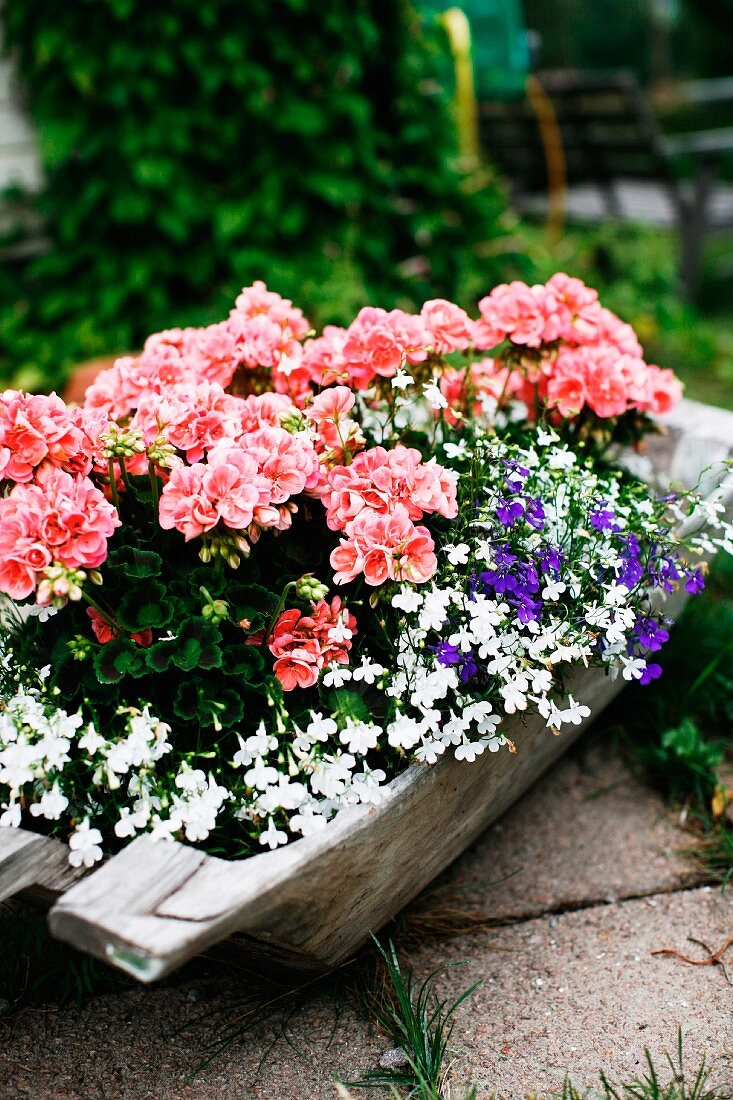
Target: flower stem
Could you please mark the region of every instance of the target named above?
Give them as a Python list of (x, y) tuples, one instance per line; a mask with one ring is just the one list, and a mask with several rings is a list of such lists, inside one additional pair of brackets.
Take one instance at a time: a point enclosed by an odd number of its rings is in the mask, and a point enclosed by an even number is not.
[(153, 502), (156, 515), (158, 514), (159, 506), (159, 494), (158, 479), (153, 461), (149, 459), (148, 464), (148, 471), (150, 482)]
[(120, 455), (119, 457), (120, 471), (124, 485), (127, 490), (133, 497), (136, 495), (126, 468), (124, 456)]
[(85, 591), (83, 591), (82, 596), (94, 609), (107, 624), (118, 633), (124, 633), (119, 625), (109, 613), (104, 610), (98, 602)]
[(114, 459), (110, 456), (108, 464), (110, 485), (112, 501), (115, 508), (119, 511), (119, 498), (116, 483), (116, 474), (114, 466)]

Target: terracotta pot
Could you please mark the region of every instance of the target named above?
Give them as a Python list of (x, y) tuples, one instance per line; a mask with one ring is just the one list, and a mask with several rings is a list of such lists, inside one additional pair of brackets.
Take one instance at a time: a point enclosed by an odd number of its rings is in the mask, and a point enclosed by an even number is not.
[(98, 374), (102, 371), (112, 367), (118, 356), (110, 356), (83, 362), (73, 369), (61, 395), (67, 403), (83, 403), (86, 388), (92, 384)]

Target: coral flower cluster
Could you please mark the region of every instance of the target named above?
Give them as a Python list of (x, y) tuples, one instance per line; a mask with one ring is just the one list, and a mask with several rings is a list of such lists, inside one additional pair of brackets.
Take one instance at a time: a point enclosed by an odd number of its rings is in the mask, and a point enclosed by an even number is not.
[[(34, 482), (17, 484), (0, 502), (0, 590), (17, 601), (37, 592), (37, 603), (50, 603), (53, 596), (66, 596), (77, 571), (97, 568), (107, 557), (107, 543), (120, 523), (117, 511), (87, 477), (68, 473), (48, 464), (38, 468)], [(47, 581), (55, 571), (55, 583), (52, 588)]]
[(631, 327), (600, 305), (597, 293), (579, 280), (557, 273), (546, 284), (530, 286), (519, 281), (499, 286), (479, 302), (480, 317), (473, 327), (473, 347), (479, 351), (497, 349), (493, 358), (479, 359), (464, 369), (445, 372), (440, 386), (454, 415), (475, 415), (511, 399), (523, 401), (530, 416), (536, 416), (539, 405), (555, 411), (563, 418), (575, 418), (585, 410), (602, 419), (619, 417), (629, 412), (665, 414), (680, 400), (683, 388), (673, 372), (644, 362), (642, 349)]
[(362, 573), (369, 585), (378, 586), (386, 581), (407, 580), (418, 584), (429, 580), (436, 567), (434, 542), (427, 528), (414, 523), (426, 514), (436, 513), (450, 519), (456, 517), (456, 477), (433, 459), (424, 463), (418, 450), (398, 444), (392, 451), (376, 447), (357, 455), (349, 466), (336, 466), (329, 473), (328, 488), (323, 497), (327, 510), (327, 524), (333, 530), (342, 531), (345, 536), (330, 557), (336, 583), (347, 583)]
[(357, 632), (356, 619), (342, 604), (340, 597), (336, 596), (329, 602), (322, 600), (311, 604), (311, 614), (305, 616), (297, 609), (284, 610), (277, 619), (268, 642), (268, 648), (275, 658), (274, 671), (285, 691), (314, 686), (321, 672), (335, 662), (347, 665), (353, 637)]

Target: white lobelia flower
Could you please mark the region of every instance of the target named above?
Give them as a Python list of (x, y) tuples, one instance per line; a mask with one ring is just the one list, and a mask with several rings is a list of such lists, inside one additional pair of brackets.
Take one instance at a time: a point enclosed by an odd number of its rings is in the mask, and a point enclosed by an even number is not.
[(305, 836), (314, 835), (327, 825), (327, 818), (321, 814), (316, 812), (312, 806), (304, 806), (298, 813), (291, 816), (289, 823), (291, 830)]
[(470, 726), (470, 720), (466, 720), (464, 713), (459, 716), (451, 711), (450, 719), (442, 725), (441, 739), (445, 744), (459, 745), (464, 738), (467, 731)]
[(461, 543), (457, 545), (448, 545), (443, 548), (450, 564), (455, 566), (465, 564), (469, 561), (470, 547), (465, 543)]
[(343, 615), (340, 615), (335, 625), (328, 630), (328, 640), (333, 643), (340, 644), (350, 640), (353, 636), (353, 631), (347, 626)]
[(448, 402), (445, 396), (442, 392), (436, 378), (430, 382), (423, 384), (423, 394), (428, 404), (433, 411), (438, 411), (448, 407)]
[(406, 715), (398, 714), (394, 721), (390, 724), (387, 730), (388, 742), (392, 747), (408, 750), (417, 745), (423, 735), (424, 729), (424, 724)]
[(392, 598), (391, 602), (392, 606), (407, 613), (413, 613), (419, 609), (422, 605), (423, 599), (422, 595), (416, 588), (403, 585), (397, 593)]
[(448, 615), (448, 608), (451, 601), (452, 593), (448, 590), (440, 590), (434, 589), (423, 596), (423, 605), (419, 619), (420, 629), (429, 630), (440, 630)]
[(533, 693), (540, 694), (546, 694), (551, 690), (553, 679), (551, 671), (544, 669), (531, 670), (531, 689)]
[(503, 747), (506, 742), (503, 736), (490, 736), (482, 739), (482, 743), (491, 753), (495, 753), (499, 751), (501, 747)]
[(563, 582), (552, 579), (548, 581), (542, 590), (541, 595), (544, 600), (555, 601), (566, 591), (566, 586)]
[(78, 747), (86, 751), (89, 756), (93, 756), (106, 745), (106, 741), (96, 730), (92, 724), (88, 724), (86, 731), (78, 741)]
[(403, 391), (414, 383), (414, 377), (402, 368), (399, 368), (391, 380), (391, 385), (392, 389)]
[(138, 809), (131, 811), (129, 807), (122, 807), (120, 810), (120, 816), (114, 827), (114, 832), (117, 837), (122, 839), (135, 836), (138, 831), (145, 828), (149, 820), (149, 812), (143, 809)]
[(58, 820), (69, 804), (69, 800), (61, 791), (57, 780), (50, 789), (44, 791), (39, 801), (30, 806), (30, 814), (35, 817), (43, 817), (47, 820)]
[(385, 668), (380, 664), (372, 661), (368, 656), (364, 656), (360, 665), (352, 670), (352, 680), (358, 682), (360, 681), (370, 685), (374, 684), (377, 678), (385, 673)]
[(475, 761), (476, 757), (483, 753), (485, 747), (482, 742), (470, 742), (466, 741), (459, 745), (455, 750), (455, 758), (458, 760), (465, 760), (469, 762)]
[(288, 836), (286, 832), (277, 828), (272, 818), (270, 818), (267, 829), (260, 834), (259, 841), (261, 845), (269, 847), (270, 850), (274, 850), (279, 846), (287, 844), (288, 840)]
[(525, 710), (527, 706), (527, 700), (526, 695), (529, 685), (525, 675), (519, 674), (501, 688), (500, 693), (504, 700), (504, 708), (507, 714), (513, 714), (518, 710)]
[(570, 470), (576, 463), (576, 455), (566, 447), (560, 448), (554, 447), (549, 453), (547, 459), (549, 467), (556, 470)]
[(337, 723), (331, 718), (325, 718), (321, 712), (311, 712), (311, 720), (306, 728), (306, 735), (314, 741), (327, 741), (332, 737), (336, 735), (338, 731)]
[(381, 728), (364, 722), (355, 722), (347, 717), (347, 724), (340, 734), (340, 740), (348, 749), (350, 753), (361, 756), (366, 755), (369, 749), (376, 748)]
[(546, 447), (558, 442), (560, 437), (551, 429), (547, 430), (543, 428), (538, 428), (536, 435), (537, 444), (542, 447)]
[(13, 801), (0, 805), (0, 809), (3, 811), (0, 815), (0, 827), (12, 827), (16, 828), (20, 827), (21, 821), (21, 807), (19, 803)]
[(430, 739), (423, 742), (415, 751), (415, 758), (420, 761), (430, 764), (435, 764), (439, 756), (445, 752), (446, 746), (438, 740)]
[(348, 667), (334, 662), (328, 668), (323, 677), (322, 682), (325, 687), (332, 687), (339, 688), (352, 679), (352, 672)]
[(255, 757), (254, 751), (249, 748), (246, 743), (238, 733), (237, 736), (240, 748), (234, 755), (232, 762), (234, 767), (249, 767)]
[(622, 674), (624, 679), (630, 682), (641, 679), (644, 672), (647, 666), (646, 660), (636, 657), (632, 659), (620, 653), (619, 658), (623, 668)]
[(620, 606), (625, 603), (630, 591), (626, 585), (614, 583), (606, 586), (605, 604), (612, 606)]
[(568, 707), (560, 712), (561, 716), (563, 722), (575, 725), (580, 725), (584, 719), (590, 716), (591, 712), (589, 707), (575, 701), (572, 695), (568, 695)]
[(84, 866), (90, 868), (104, 857), (101, 845), (103, 836), (99, 830), (90, 826), (90, 822), (88, 818), (80, 822), (69, 840), (69, 861), (72, 866), (77, 867)]
[(277, 769), (267, 764), (262, 757), (257, 757), (254, 762), (253, 766), (244, 774), (244, 781), (247, 786), (261, 790), (265, 789), (269, 786), (277, 783), (279, 776)]
[(465, 457), (468, 453), (467, 441), (462, 437), (458, 443), (448, 442), (444, 443), (443, 445), (446, 456), (451, 460), (456, 460)]

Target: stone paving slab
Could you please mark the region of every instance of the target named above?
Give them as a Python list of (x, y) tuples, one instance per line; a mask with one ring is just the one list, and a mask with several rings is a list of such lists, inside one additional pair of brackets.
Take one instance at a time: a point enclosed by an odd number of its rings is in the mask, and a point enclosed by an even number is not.
[(455, 939), (421, 951), (414, 958), (422, 970), (443, 962), (462, 962), (461, 968), (447, 972), (441, 991), (456, 994), (479, 979), (483, 983), (461, 1011), (456, 1029), (457, 1062), (462, 1076), (478, 1084), (478, 1100), (485, 1100), (495, 1092), (502, 1100), (515, 1100), (531, 1090), (542, 1100), (560, 1086), (567, 1071), (576, 1085), (597, 1086), (599, 1069), (603, 1068), (611, 1080), (625, 1080), (642, 1072), (645, 1045), (663, 1067), (662, 1051), (675, 1049), (677, 1028), (681, 1025), (688, 1064), (697, 1066), (703, 1054), (715, 1063), (718, 1081), (733, 1089), (733, 990), (719, 967), (692, 967), (672, 958), (651, 956), (654, 950), (667, 946), (699, 959), (706, 953), (686, 939), (690, 935), (717, 949), (733, 932), (733, 894), (722, 895), (718, 888), (705, 887), (537, 919), (468, 938)]
[(439, 882), (438, 890), (458, 891), (459, 899), (500, 920), (524, 918), (550, 911), (572, 908), (598, 901), (639, 896), (678, 888), (699, 881), (699, 871), (682, 852), (691, 845), (690, 834), (683, 831), (660, 797), (631, 772), (619, 752), (610, 751), (608, 741), (597, 737), (581, 741), (514, 807), (472, 845)]

